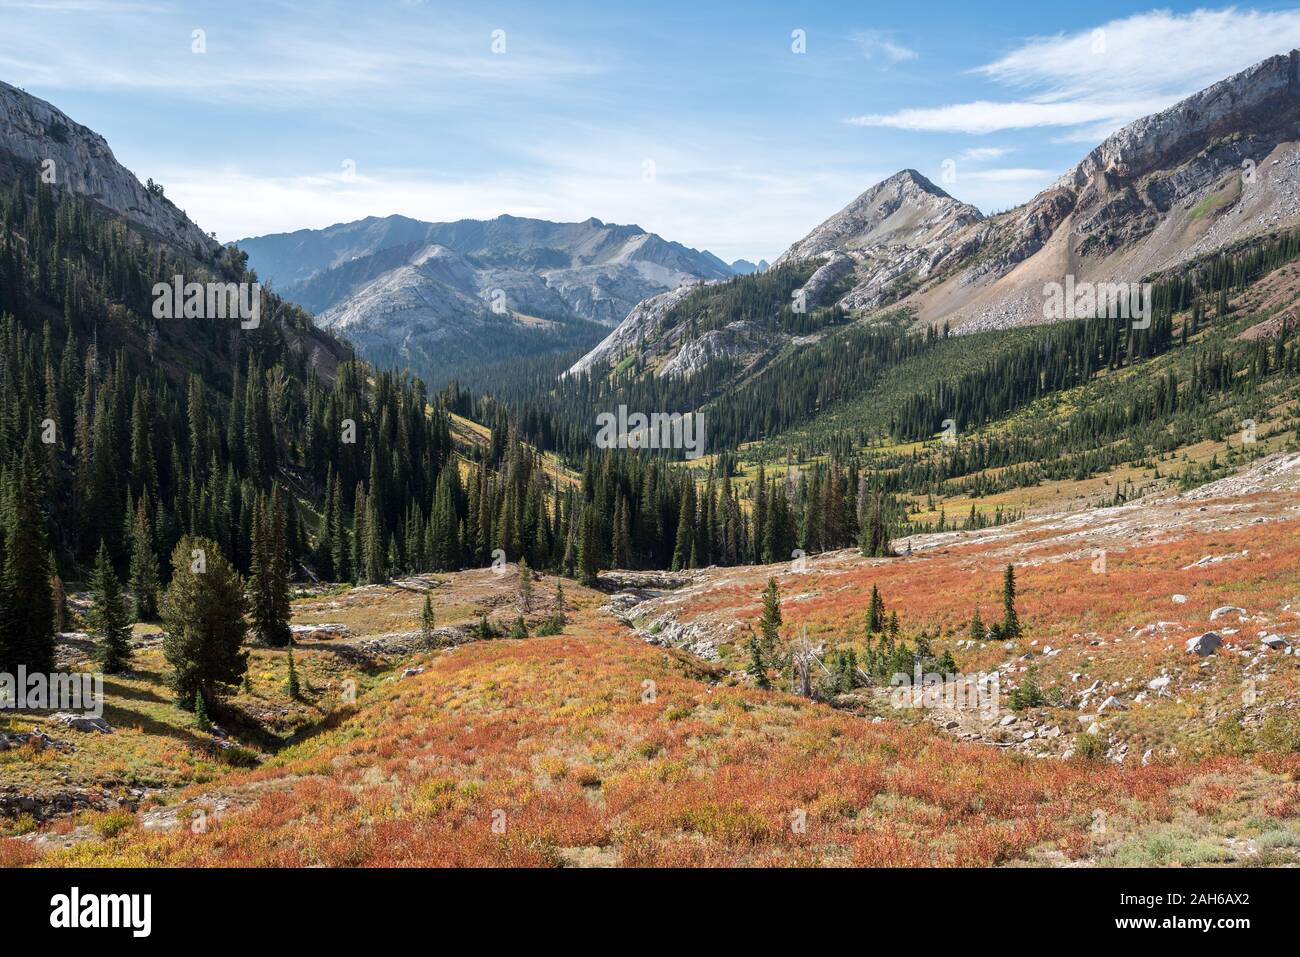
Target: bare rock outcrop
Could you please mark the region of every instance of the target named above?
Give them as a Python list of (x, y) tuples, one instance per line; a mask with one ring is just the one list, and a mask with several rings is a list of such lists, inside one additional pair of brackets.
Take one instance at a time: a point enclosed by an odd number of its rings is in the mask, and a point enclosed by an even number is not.
[(157, 190), (151, 192), (117, 161), (103, 136), (74, 121), (52, 105), (6, 83), (0, 82), (0, 157), (6, 156), (54, 179), (52, 185), (84, 197), (193, 255), (207, 257), (219, 248), (218, 244)]

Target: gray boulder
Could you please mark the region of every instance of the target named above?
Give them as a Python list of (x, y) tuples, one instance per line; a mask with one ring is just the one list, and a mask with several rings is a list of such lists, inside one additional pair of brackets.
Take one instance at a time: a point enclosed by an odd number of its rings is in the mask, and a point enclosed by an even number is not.
[(1207, 632), (1202, 635), (1189, 639), (1186, 644), (1186, 652), (1204, 657), (1212, 655), (1222, 644), (1222, 638), (1215, 632)]
[(91, 715), (81, 715), (69, 712), (59, 712), (50, 716), (46, 721), (84, 733), (95, 732), (109, 734), (113, 733), (113, 728), (103, 717)]

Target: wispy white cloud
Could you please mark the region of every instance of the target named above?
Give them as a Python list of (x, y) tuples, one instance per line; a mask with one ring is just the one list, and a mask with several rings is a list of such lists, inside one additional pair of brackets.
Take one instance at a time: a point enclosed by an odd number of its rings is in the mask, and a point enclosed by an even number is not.
[(883, 126), (912, 131), (947, 132), (982, 134), (1005, 130), (1050, 126), (1070, 126), (1101, 121), (1112, 122), (1124, 117), (1133, 118), (1157, 110), (1168, 103), (1163, 98), (1139, 101), (1109, 102), (1072, 101), (1058, 102), (1000, 102), (983, 100), (935, 108), (906, 109), (887, 114), (871, 114), (849, 118), (848, 122), (854, 125), (873, 127)]
[(979, 100), (936, 107), (907, 109), (852, 117), (847, 122), (863, 126), (979, 134), (1011, 129), (1088, 126), (1086, 139), (1095, 139), (1136, 118), (1164, 108), (1214, 82), (1270, 56), (1300, 47), (1300, 10), (1265, 12), (1230, 8), (1177, 14), (1162, 10), (1111, 21), (1095, 29), (1030, 39), (1008, 54), (973, 71), (1001, 85), (1025, 90), (1027, 97), (1005, 102)]
[(917, 59), (918, 55), (915, 51), (896, 42), (893, 38), (892, 32), (875, 30), (857, 32), (851, 37), (858, 46), (864, 57), (870, 60), (883, 60), (893, 64)]
[(963, 150), (959, 155), (960, 159), (971, 161), (981, 161), (999, 158), (1013, 151), (1008, 147), (978, 147)]
[[(23, 8), (23, 2), (0, 0), (0, 27), (6, 38), (0, 53), (0, 73), (14, 85), (57, 89), (163, 92), (183, 99), (284, 109), (310, 104), (371, 98), (392, 107), (464, 100), (468, 96), (533, 95), (561, 83), (584, 80), (606, 71), (597, 51), (585, 49), (579, 54), (530, 36), (505, 35), (503, 52), (494, 52), (492, 31), (432, 18), (418, 10), (371, 13), (353, 33), (340, 30), (336, 21), (321, 23), (298, 13), (257, 16), (237, 27), (179, 11), (132, 3), (108, 3), (101, 0), (65, 0), (40, 7), (43, 17), (3, 14), (6, 10)], [(195, 31), (202, 31), (203, 52), (196, 52)]]

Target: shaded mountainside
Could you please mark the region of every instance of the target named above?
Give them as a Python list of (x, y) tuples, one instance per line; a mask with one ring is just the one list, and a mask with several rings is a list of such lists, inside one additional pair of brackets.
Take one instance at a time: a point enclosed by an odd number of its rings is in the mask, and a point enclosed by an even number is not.
[(457, 366), (590, 344), (599, 338), (598, 325), (615, 326), (636, 302), (687, 283), (732, 276), (731, 268), (708, 252), (698, 252), (635, 227), (606, 224), (594, 218), (574, 224), (505, 216), (489, 221), (468, 220), (429, 224), (397, 215), (240, 241), (256, 270), (289, 298), (319, 314), (321, 325), (346, 331), (368, 358), (408, 365), (420, 371), (444, 373)]
[[(102, 542), (119, 575), (135, 577), (141, 555), (152, 555), (161, 584), (170, 576), (169, 555), (183, 536), (204, 536), (243, 574), (251, 569), (251, 522), (277, 492), (284, 519), (286, 554), (300, 573), (385, 574), (392, 556), (401, 562), (457, 564), (429, 528), (435, 487), (460, 489), (448, 415), (424, 385), (356, 362), (349, 346), (317, 327), (303, 310), (263, 289), (259, 323), (248, 328), (235, 318), (155, 317), (154, 285), (181, 273), (187, 282), (249, 283), (254, 280), (242, 252), (214, 244), (200, 257), (105, 208), (102, 192), (91, 197), (41, 181), (38, 164), (23, 161), (39, 144), (5, 151), (0, 184), (0, 450), (0, 610), (0, 665), (12, 663), (14, 634), (44, 648), (51, 622), (14, 620), (13, 608), (51, 609), (49, 575), (80, 582)], [(118, 173), (101, 154), (94, 169), (69, 169), (68, 184), (107, 182)], [(187, 220), (177, 235), (200, 234)], [(46, 664), (43, 654), (17, 660)]]

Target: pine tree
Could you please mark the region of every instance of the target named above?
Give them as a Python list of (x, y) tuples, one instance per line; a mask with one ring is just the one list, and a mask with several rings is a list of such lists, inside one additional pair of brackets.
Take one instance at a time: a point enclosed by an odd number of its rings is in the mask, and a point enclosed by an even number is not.
[(984, 641), (987, 635), (987, 631), (982, 620), (979, 608), (977, 607), (970, 622), (968, 634), (969, 638), (974, 641)]
[(751, 637), (749, 644), (750, 654), (750, 663), (747, 671), (755, 678), (757, 686), (762, 689), (770, 688), (770, 680), (767, 674), (767, 670), (760, 644), (756, 638)]
[(578, 563), (582, 583), (590, 587), (596, 586), (598, 582), (599, 558), (599, 543), (597, 535), (595, 508), (589, 504), (583, 507), (579, 531)]
[(689, 566), (693, 548), (693, 540), (692, 529), (695, 523), (695, 512), (693, 502), (693, 486), (688, 482), (686, 490), (682, 497), (671, 567), (671, 571), (679, 571)]
[(203, 694), (201, 691), (197, 691), (195, 697), (194, 711), (195, 715), (195, 726), (200, 730), (205, 732), (210, 731), (212, 726), (207, 711)]
[(426, 593), (421, 618), (421, 631), (422, 643), (425, 648), (432, 647), (434, 640), (435, 617), (430, 595)]
[(0, 578), (0, 670), (13, 674), (21, 664), (32, 672), (50, 672), (54, 670), (54, 613), (48, 550), (44, 532), (44, 517), (36, 472), (35, 436), (34, 432), (13, 476), (3, 538), (3, 574)]
[(158, 561), (154, 549), (152, 524), (149, 517), (146, 499), (142, 497), (137, 506), (132, 528), (131, 543), (130, 581), (134, 599), (136, 620), (152, 620), (157, 614), (159, 579)]
[(131, 652), (129, 642), (131, 624), (121, 585), (111, 565), (106, 545), (101, 542), (90, 584), (91, 606), (87, 616), (89, 633), (98, 643), (95, 650), (95, 657), (102, 671), (108, 674), (119, 674), (130, 670)]
[(616, 568), (627, 568), (631, 566), (631, 556), (632, 548), (630, 526), (628, 514), (628, 504), (625, 496), (620, 495), (614, 513), (612, 557), (612, 565)]
[(1016, 587), (1014, 569), (1013, 564), (1008, 564), (1004, 573), (1003, 595), (1004, 613), (1001, 631), (1002, 637), (1008, 640), (1013, 640), (1021, 636), (1021, 627), (1015, 606), (1016, 594)]
[(861, 529), (859, 547), (864, 557), (890, 557), (893, 553), (884, 519), (882, 497), (878, 491), (872, 499)]
[(290, 616), (288, 552), (283, 501), (276, 485), (270, 497), (255, 504), (253, 513), (252, 558), (250, 581), (251, 609), (254, 629), (259, 638), (270, 647), (284, 647), (291, 643), (291, 634), (288, 621)]
[(350, 561), (351, 549), (349, 538), (349, 524), (343, 508), (342, 480), (336, 478), (331, 511), (333, 526), (330, 533), (331, 545), (331, 565), (336, 581), (353, 581), (354, 570)]
[(885, 630), (886, 624), (885, 609), (882, 597), (879, 592), (878, 586), (873, 585), (868, 609), (866, 617), (866, 631), (871, 634), (878, 634)]
[(160, 612), (167, 634), (163, 644), (164, 655), (172, 670), (170, 682), (182, 707), (191, 709), (200, 693), (208, 703), (216, 702), (223, 692), (237, 685), (246, 671), (248, 653), (241, 649), (247, 625), (244, 618), (245, 602), (243, 581), (212, 540), (200, 537), (182, 537), (171, 556), (173, 576), (161, 603)]
[(776, 582), (774, 576), (769, 578), (763, 594), (763, 610), (759, 624), (762, 644), (762, 648), (769, 656), (774, 653), (779, 637), (779, 631), (783, 622), (780, 607), (780, 600)]
[(518, 566), (518, 584), (517, 588), (518, 604), (522, 615), (531, 612), (532, 596), (532, 573), (526, 558), (521, 557)]

